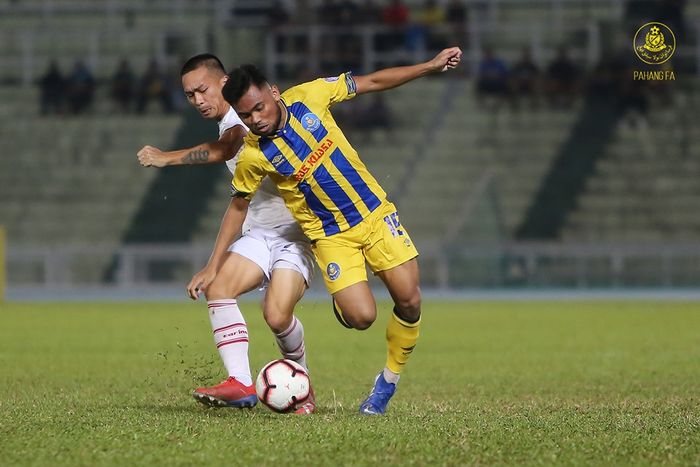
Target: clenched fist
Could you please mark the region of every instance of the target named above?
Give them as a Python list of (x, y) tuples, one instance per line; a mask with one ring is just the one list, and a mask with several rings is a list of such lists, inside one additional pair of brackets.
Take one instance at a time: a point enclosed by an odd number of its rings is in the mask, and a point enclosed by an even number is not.
[(159, 149), (149, 145), (145, 145), (137, 154), (138, 160), (141, 165), (145, 167), (153, 166), (156, 167), (163, 167), (167, 164), (167, 159), (163, 152)]

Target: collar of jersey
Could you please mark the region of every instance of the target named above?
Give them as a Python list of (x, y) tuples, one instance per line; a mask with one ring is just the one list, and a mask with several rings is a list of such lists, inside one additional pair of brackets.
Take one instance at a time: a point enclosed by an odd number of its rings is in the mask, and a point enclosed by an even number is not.
[(280, 98), (280, 103), (281, 101), (286, 110), (286, 119), (281, 129), (278, 129), (275, 133), (273, 137), (278, 137), (282, 136), (282, 133), (289, 123), (290, 119), (291, 112), (289, 108), (283, 98)]

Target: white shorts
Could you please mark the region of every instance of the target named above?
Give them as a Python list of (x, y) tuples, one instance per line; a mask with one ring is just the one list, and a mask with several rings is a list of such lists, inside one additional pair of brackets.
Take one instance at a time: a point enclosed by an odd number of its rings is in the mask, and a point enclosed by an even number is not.
[(228, 251), (238, 254), (252, 261), (260, 267), (265, 277), (260, 287), (265, 288), (269, 282), (273, 269), (294, 269), (303, 276), (308, 287), (313, 274), (314, 258), (309, 240), (302, 235), (292, 233), (285, 235), (276, 230), (257, 228), (251, 228), (229, 247)]

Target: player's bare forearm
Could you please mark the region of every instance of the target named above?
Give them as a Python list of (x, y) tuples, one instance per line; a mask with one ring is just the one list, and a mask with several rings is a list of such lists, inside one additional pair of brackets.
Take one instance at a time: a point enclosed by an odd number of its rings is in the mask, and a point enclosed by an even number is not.
[(162, 151), (157, 148), (150, 146), (146, 146), (137, 154), (140, 164), (144, 166), (162, 167), (181, 165), (211, 164), (225, 162), (227, 145), (217, 142), (206, 143), (190, 148), (180, 150), (168, 151)]
[(204, 268), (193, 276), (187, 286), (187, 291), (190, 298), (196, 301), (202, 291), (206, 291), (208, 287), (215, 279), (228, 248), (235, 238), (240, 235), (241, 229), (248, 207), (249, 202), (242, 198), (234, 197), (231, 201), (227, 210), (222, 220), (213, 251), (207, 264)]
[(243, 222), (247, 212), (249, 201), (239, 197), (233, 197), (222, 219), (220, 227), (208, 265), (218, 270), (222, 259), (235, 239), (240, 235)]
[(401, 85), (426, 75), (438, 72), (442, 72), (456, 67), (460, 63), (462, 52), (458, 47), (454, 47), (443, 50), (431, 60), (426, 62), (414, 65), (389, 68), (381, 70), (365, 75), (355, 77), (356, 90), (357, 94), (387, 90)]
[(229, 148), (227, 144), (218, 141), (203, 144), (181, 151), (176, 151), (176, 155), (171, 165), (185, 165), (208, 164), (219, 163), (224, 162), (234, 155), (227, 152)]
[(245, 130), (242, 126), (238, 125), (224, 132), (219, 140), (204, 143), (190, 148), (171, 151), (162, 151), (158, 148), (151, 146), (144, 146), (137, 154), (140, 165), (147, 166), (161, 167), (179, 165), (190, 165), (222, 163), (234, 157), (242, 145)]

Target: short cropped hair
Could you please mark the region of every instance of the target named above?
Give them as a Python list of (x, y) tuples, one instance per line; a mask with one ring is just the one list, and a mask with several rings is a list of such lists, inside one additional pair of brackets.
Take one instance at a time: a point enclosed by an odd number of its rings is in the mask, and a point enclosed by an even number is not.
[(213, 54), (203, 53), (192, 57), (186, 61), (181, 70), (181, 77), (188, 73), (197, 69), (203, 66), (212, 71), (220, 72), (223, 76), (226, 74), (225, 68), (219, 58)]
[(240, 99), (248, 90), (252, 86), (261, 87), (269, 82), (259, 69), (255, 65), (246, 64), (232, 70), (228, 75), (228, 79), (222, 90), (222, 94), (224, 98), (229, 104), (233, 105), (239, 101)]

